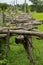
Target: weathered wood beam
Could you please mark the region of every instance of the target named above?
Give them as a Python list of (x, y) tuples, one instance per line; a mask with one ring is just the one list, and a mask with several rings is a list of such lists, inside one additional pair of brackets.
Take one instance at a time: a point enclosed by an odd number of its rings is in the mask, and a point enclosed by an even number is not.
[(0, 38), (2, 38), (3, 36), (3, 38), (7, 36), (7, 34), (0, 34)]
[(27, 36), (26, 34), (24, 37), (25, 42), (23, 44), (26, 51), (31, 64), (31, 65), (35, 65), (35, 63), (32, 55), (31, 48), (31, 42), (32, 44), (31, 36), (29, 35)]
[(28, 26), (28, 28), (21, 26), (23, 27), (4, 27), (0, 28), (0, 31), (5, 30), (9, 30), (7, 29), (12, 30), (26, 30), (27, 28), (27, 30), (35, 28), (37, 28), (37, 26), (30, 26), (30, 29)]
[[(42, 22), (40, 21), (38, 21), (30, 19), (16, 19), (16, 21), (15, 19), (13, 23), (12, 21), (13, 25), (15, 23), (29, 23), (31, 20), (32, 24), (34, 23), (35, 24), (35, 23), (38, 24), (42, 24)], [(34, 22), (34, 21), (35, 21), (36, 22)]]
[(43, 25), (43, 20), (39, 20), (39, 23), (40, 21)]
[(5, 30), (9, 30), (7, 29), (11, 30), (15, 30), (24, 29), (21, 27), (2, 27), (1, 26), (0, 31)]
[(40, 36), (40, 34), (43, 38), (43, 32), (32, 31), (20, 30), (10, 30), (10, 33), (18, 34), (27, 35), (31, 35)]
[(26, 51), (31, 64), (34, 64), (34, 62), (31, 51), (31, 47), (33, 47), (32, 44), (32, 39), (31, 35), (26, 36), (28, 35), (19, 35), (19, 36), (15, 38), (16, 45), (17, 44), (22, 43)]
[(8, 53), (10, 49), (9, 41), (10, 33), (8, 28), (8, 31), (6, 39), (6, 59), (8, 57)]
[[(43, 32), (32, 31), (20, 30), (9, 30), (10, 34), (14, 34), (25, 35), (32, 35), (36, 36), (43, 37)], [(1, 30), (0, 33), (7, 33), (9, 31), (7, 30)]]

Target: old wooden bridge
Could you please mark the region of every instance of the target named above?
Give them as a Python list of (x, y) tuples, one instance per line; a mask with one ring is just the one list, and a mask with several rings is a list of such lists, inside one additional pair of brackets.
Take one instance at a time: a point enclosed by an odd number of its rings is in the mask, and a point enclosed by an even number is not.
[(26, 14), (23, 14), (17, 17), (16, 18), (13, 22), (10, 23), (15, 25), (12, 27), (0, 27), (0, 38), (2, 38), (6, 39), (7, 47), (7, 51), (8, 53), (9, 45), (9, 40), (10, 36), (14, 35), (12, 36), (14, 36), (15, 33), (17, 35), (17, 39), (16, 37), (15, 41), (17, 44), (19, 43), (22, 43), (27, 53), (28, 57), (30, 60), (31, 65), (35, 65), (34, 59), (31, 52), (31, 48), (33, 48), (32, 43), (32, 36), (37, 36), (41, 38), (42, 40), (43, 38), (43, 32), (37, 31), (34, 29), (37, 28), (37, 25), (41, 25), (42, 23), (42, 21), (39, 21), (35, 20), (29, 16), (29, 15), (25, 13)]

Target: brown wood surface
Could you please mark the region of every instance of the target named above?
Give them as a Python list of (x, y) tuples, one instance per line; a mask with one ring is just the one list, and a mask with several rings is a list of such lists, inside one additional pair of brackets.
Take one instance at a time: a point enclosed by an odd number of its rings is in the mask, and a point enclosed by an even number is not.
[[(34, 31), (30, 31), (22, 30), (11, 30), (9, 29), (10, 34), (14, 34), (25, 35), (30, 35), (34, 36), (32, 35), (36, 36), (43, 37), (43, 32)], [(7, 34), (8, 30), (8, 29), (4, 30), (0, 30), (0, 33)]]
[(0, 34), (0, 38), (5, 37), (8, 35), (6, 34)]
[(24, 37), (24, 44), (23, 44), (26, 51), (31, 64), (31, 65), (35, 65), (35, 64), (32, 54), (31, 47), (32, 39), (31, 41), (31, 36), (29, 35), (27, 36), (26, 34)]

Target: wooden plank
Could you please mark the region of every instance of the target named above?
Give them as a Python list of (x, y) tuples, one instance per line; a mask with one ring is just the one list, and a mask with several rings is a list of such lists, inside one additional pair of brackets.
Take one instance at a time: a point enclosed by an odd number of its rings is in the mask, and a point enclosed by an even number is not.
[(29, 28), (26, 24), (27, 27), (22, 27), (24, 26), (20, 27), (0, 27), (0, 31), (5, 30), (9, 30), (7, 29), (12, 30), (27, 30), (32, 29), (38, 27), (36, 26), (29, 26)]
[[(26, 35), (24, 34), (29, 35), (29, 34), (32, 35), (37, 35), (35, 36), (42, 35), (43, 37), (43, 32), (34, 31), (30, 31), (22, 30), (10, 30), (10, 33), (19, 34), (21, 34)], [(4, 32), (4, 31), (3, 30), (3, 32)]]
[(0, 31), (5, 30), (9, 30), (7, 29), (12, 30), (24, 29), (21, 27), (0, 27)]
[(42, 22), (31, 19), (27, 20), (29, 19), (16, 19), (16, 21), (15, 19), (13, 23), (12, 21), (13, 24), (18, 23), (30, 23), (31, 21), (31, 24), (42, 24)]
[[(36, 36), (43, 37), (43, 32), (34, 31), (30, 31), (22, 30), (9, 30), (10, 34), (17, 34), (21, 35), (19, 34), (24, 35), (32, 35)], [(3, 33), (4, 34), (8, 32), (8, 30), (1, 30), (0, 33)]]
[(8, 35), (6, 34), (0, 34), (0, 38), (5, 37)]

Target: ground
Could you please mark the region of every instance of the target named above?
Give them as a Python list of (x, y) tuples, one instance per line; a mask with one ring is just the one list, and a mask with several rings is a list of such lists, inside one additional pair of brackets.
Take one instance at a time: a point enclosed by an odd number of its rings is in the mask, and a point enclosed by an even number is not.
[[(15, 36), (12, 36), (10, 39), (10, 50), (8, 54), (8, 58), (7, 65), (30, 65), (26, 52), (23, 46), (23, 45), (18, 44), (20, 45), (18, 45), (16, 44), (14, 38), (15, 40)], [(36, 64), (37, 65), (43, 65), (43, 39), (41, 40), (37, 40), (36, 38), (38, 37), (33, 37), (33, 42), (32, 40), (34, 48), (33, 50), (32, 48), (32, 52), (34, 59), (34, 60)], [(32, 15), (34, 18), (40, 20), (38, 19), (43, 20), (43, 13), (35, 13), (33, 14), (32, 12)], [(41, 31), (43, 31), (43, 25), (39, 25), (41, 26), (38, 26), (38, 29)]]

